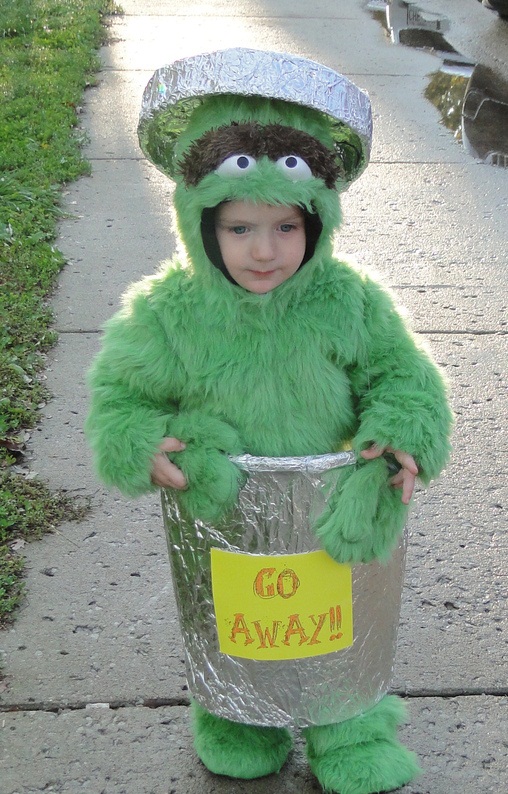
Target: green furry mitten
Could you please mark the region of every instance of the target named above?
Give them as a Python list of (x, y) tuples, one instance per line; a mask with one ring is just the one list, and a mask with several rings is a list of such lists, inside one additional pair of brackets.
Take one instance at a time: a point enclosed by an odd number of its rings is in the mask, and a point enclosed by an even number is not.
[(421, 771), (415, 755), (398, 742), (396, 738), (397, 727), (405, 718), (405, 706), (397, 696), (387, 696), (371, 709), (355, 718), (336, 724), (306, 728), (304, 732), (307, 743), (307, 754), (310, 767), (326, 792), (342, 794), (375, 794), (394, 790), (408, 783)]
[(191, 700), (192, 727), (196, 752), (203, 763), (212, 773), (234, 778), (251, 779), (262, 777), (280, 771), (286, 760), (292, 746), (292, 739), (288, 730), (282, 728), (253, 726), (234, 722), (213, 715)]
[(183, 471), (188, 483), (188, 488), (184, 491), (175, 492), (175, 497), (191, 518), (213, 523), (236, 504), (238, 492), (244, 481), (244, 474), (229, 460), (228, 455), (239, 454), (242, 450), (238, 434), (230, 425), (214, 417), (196, 411), (179, 414), (171, 419), (168, 425), (168, 434), (184, 442), (187, 446), (183, 451), (169, 454), (169, 458)]
[(340, 563), (366, 563), (376, 559), (382, 561), (388, 560), (402, 532), (409, 507), (401, 502), (401, 491), (391, 486), (390, 481), (393, 475), (385, 458), (378, 458), (370, 461), (358, 463), (356, 467), (347, 467), (340, 471), (339, 480), (334, 492), (330, 496), (326, 510), (315, 523), (314, 530), (328, 554)]

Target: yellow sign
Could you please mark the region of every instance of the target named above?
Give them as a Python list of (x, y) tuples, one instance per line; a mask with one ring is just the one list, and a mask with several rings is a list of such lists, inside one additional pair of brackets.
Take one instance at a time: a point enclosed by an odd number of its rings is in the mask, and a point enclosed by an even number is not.
[(212, 586), (220, 649), (222, 653), (232, 656), (260, 660), (278, 660), (304, 658), (330, 653), (351, 646), (353, 642), (352, 590), (351, 566), (338, 564), (323, 551), (277, 556), (250, 555), (213, 548), (211, 552)]

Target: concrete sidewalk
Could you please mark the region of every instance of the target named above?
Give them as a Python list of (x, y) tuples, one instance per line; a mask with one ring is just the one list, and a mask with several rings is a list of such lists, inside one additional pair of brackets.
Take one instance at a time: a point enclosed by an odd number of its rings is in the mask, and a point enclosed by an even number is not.
[[(1, 703), (5, 753), (0, 769), (0, 794), (43, 792), (126, 794), (273, 793), (304, 794), (320, 789), (306, 766), (300, 744), (280, 775), (251, 783), (212, 777), (194, 757), (188, 722), (188, 698), (178, 624), (158, 500), (149, 496), (131, 503), (96, 482), (82, 429), (88, 403), (83, 376), (100, 344), (99, 328), (116, 308), (125, 285), (147, 273), (175, 250), (170, 217), (172, 185), (142, 157), (135, 136), (142, 89), (155, 69), (174, 58), (231, 45), (295, 52), (340, 70), (369, 92), (374, 106), (375, 141), (371, 166), (344, 197), (344, 224), (338, 247), (378, 270), (395, 289), (450, 378), (457, 421), (454, 460), (441, 480), (416, 498), (410, 522), (410, 545), (393, 690), (408, 696), (412, 717), (401, 738), (419, 754), (425, 775), (404, 790), (409, 794), (498, 794), (508, 789), (508, 752), (506, 608), (508, 555), (506, 536), (506, 273), (508, 173), (473, 161), (440, 124), (437, 111), (423, 97), (428, 74), (440, 66), (434, 55), (391, 45), (382, 28), (359, 0), (347, 4), (318, 0), (301, 8), (286, 0), (196, 3), (179, 0), (124, 0), (125, 16), (113, 19), (99, 86), (86, 94), (83, 121), (91, 136), (86, 155), (92, 162), (92, 176), (69, 187), (64, 198), (71, 217), (62, 224), (59, 246), (69, 260), (54, 301), (60, 340), (48, 363), (48, 384), (54, 395), (34, 436), (32, 468), (54, 487), (93, 496), (93, 511), (81, 525), (68, 524), (27, 550), (27, 597), (16, 623), (2, 637), (7, 677)], [(470, 14), (485, 25), (481, 4), (469, 0)]]

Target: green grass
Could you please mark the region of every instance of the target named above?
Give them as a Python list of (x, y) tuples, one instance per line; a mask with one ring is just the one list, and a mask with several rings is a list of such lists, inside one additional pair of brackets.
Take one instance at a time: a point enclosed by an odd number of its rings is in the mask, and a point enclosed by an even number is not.
[(41, 538), (46, 533), (53, 531), (62, 520), (80, 520), (88, 510), (88, 502), (81, 503), (63, 492), (52, 493), (43, 482), (11, 473), (3, 472), (0, 482), (0, 627), (10, 621), (23, 593), (23, 558), (18, 555), (16, 547), (22, 547), (25, 542)]
[(0, 0), (0, 623), (10, 619), (22, 593), (22, 559), (12, 550), (18, 540), (28, 541), (50, 531), (63, 519), (78, 519), (82, 512), (65, 493), (51, 493), (43, 482), (27, 479), (15, 472), (15, 464), (22, 461), (26, 433), (37, 423), (39, 407), (49, 398), (40, 376), (45, 362), (44, 355), (56, 341), (48, 302), (64, 262), (62, 255), (55, 247), (62, 186), (89, 172), (89, 165), (82, 156), (83, 135), (78, 126), (78, 110), (86, 87), (95, 83), (99, 65), (97, 49), (105, 39), (104, 15), (120, 10), (111, 0)]

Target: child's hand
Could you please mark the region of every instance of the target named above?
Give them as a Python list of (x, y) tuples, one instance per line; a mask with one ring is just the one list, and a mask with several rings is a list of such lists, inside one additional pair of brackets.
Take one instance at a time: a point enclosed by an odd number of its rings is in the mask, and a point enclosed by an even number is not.
[[(179, 491), (175, 496), (179, 506), (189, 518), (213, 524), (222, 518), (235, 504), (244, 479), (242, 471), (232, 462), (229, 456), (240, 454), (243, 450), (238, 433), (232, 426), (216, 417), (197, 411), (182, 411), (169, 419), (167, 432), (172, 436), (163, 440), (163, 444), (173, 464), (172, 475), (176, 472), (183, 478), (184, 486), (180, 485)], [(181, 447), (167, 447), (166, 443), (181, 444)]]
[(154, 457), (151, 472), (151, 480), (154, 484), (164, 488), (174, 488), (179, 490), (183, 490), (187, 488), (187, 482), (181, 470), (174, 464), (170, 461), (165, 453), (170, 452), (178, 452), (185, 449), (185, 444), (176, 438), (170, 437), (165, 437), (159, 447), (159, 452)]
[(363, 458), (367, 460), (371, 460), (380, 457), (386, 452), (392, 453), (401, 466), (401, 468), (390, 481), (393, 487), (402, 489), (402, 495), (401, 499), (403, 504), (409, 504), (414, 490), (416, 478), (418, 474), (418, 468), (413, 457), (408, 453), (401, 450), (396, 450), (389, 446), (382, 447), (374, 443), (371, 447), (365, 450), (360, 453)]

